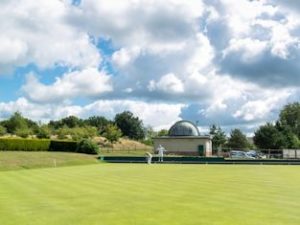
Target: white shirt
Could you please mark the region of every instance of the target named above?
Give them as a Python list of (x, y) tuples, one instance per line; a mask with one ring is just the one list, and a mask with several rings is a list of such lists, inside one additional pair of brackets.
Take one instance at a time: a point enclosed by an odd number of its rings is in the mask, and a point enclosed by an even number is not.
[(159, 156), (163, 156), (165, 150), (164, 147), (160, 146), (159, 146), (157, 150), (158, 150), (158, 154)]

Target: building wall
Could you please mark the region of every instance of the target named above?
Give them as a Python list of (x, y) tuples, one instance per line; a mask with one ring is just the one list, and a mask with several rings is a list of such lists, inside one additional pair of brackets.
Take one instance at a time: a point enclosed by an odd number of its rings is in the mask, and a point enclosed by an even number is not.
[(154, 141), (154, 150), (156, 150), (160, 144), (161, 145), (167, 150), (167, 152), (177, 153), (185, 153), (183, 152), (190, 153), (195, 153), (196, 156), (198, 153), (198, 146), (203, 144), (204, 148), (205, 156), (211, 156), (212, 154), (212, 144), (210, 139), (208, 138), (194, 138), (196, 137), (190, 138), (184, 138), (165, 137), (161, 138), (155, 138)]

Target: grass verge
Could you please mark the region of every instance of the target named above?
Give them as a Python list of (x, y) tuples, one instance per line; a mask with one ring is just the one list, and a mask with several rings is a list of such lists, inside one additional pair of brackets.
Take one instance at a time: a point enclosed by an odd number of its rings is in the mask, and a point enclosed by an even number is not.
[(24, 152), (16, 151), (18, 152), (10, 151), (0, 151), (0, 171), (6, 170), (29, 169), (33, 168), (54, 167), (66, 166), (77, 165), (83, 165), (97, 163), (96, 156), (76, 153), (49, 152)]

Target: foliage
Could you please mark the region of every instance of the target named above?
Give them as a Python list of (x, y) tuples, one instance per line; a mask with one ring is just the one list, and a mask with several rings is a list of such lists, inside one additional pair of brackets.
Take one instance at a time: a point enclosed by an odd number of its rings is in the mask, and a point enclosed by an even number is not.
[(111, 144), (113, 144), (117, 142), (118, 142), (119, 138), (122, 136), (122, 132), (121, 131), (117, 126), (112, 124), (108, 124), (105, 128), (103, 135)]
[(24, 127), (18, 128), (15, 132), (16, 135), (23, 138), (26, 138), (33, 134), (33, 131), (29, 128), (26, 126)]
[(93, 154), (98, 154), (99, 152), (99, 146), (91, 140), (89, 139), (84, 139), (82, 140), (78, 143), (76, 152), (80, 153)]
[(51, 141), (48, 152), (49, 151), (64, 152), (76, 152), (77, 150), (77, 145), (78, 143), (74, 141), (70, 141), (64, 140), (65, 141), (59, 140), (51, 140)]
[(39, 127), (36, 133), (36, 137), (40, 139), (46, 139), (50, 138), (51, 132), (50, 128), (46, 125), (41, 125), (43, 126)]
[(224, 131), (222, 130), (220, 126), (217, 126), (214, 124), (210, 126), (210, 135), (212, 135), (212, 141), (213, 149), (218, 149), (216, 148), (221, 147), (225, 145), (226, 141), (226, 135)]
[(228, 140), (227, 146), (231, 148), (240, 149), (245, 149), (249, 147), (249, 143), (246, 136), (240, 131), (242, 130), (237, 129), (233, 129), (230, 134), (230, 136)]
[(278, 125), (279, 123), (278, 124), (277, 122), (276, 127), (281, 134), (283, 138), (283, 141), (282, 148), (295, 149), (296, 149), (300, 148), (300, 142), (298, 137), (293, 131), (291, 127), (287, 126), (283, 127)]
[(298, 138), (300, 138), (300, 104), (299, 102), (295, 102), (295, 103), (288, 104), (281, 110), (278, 121), (281, 127), (285, 127), (286, 129), (290, 129), (290, 131), (296, 135), (297, 135)]
[(153, 146), (154, 143), (153, 138), (154, 138), (158, 136), (158, 132), (154, 131), (154, 129), (150, 126), (148, 126), (144, 128), (145, 138), (145, 139), (141, 141), (144, 144), (149, 146)]
[(267, 125), (260, 126), (258, 130), (256, 131), (253, 139), (255, 144), (258, 148), (267, 149), (279, 149), (283, 147), (284, 143), (284, 138), (282, 134), (273, 124), (269, 123), (265, 124)]
[(9, 119), (1, 122), (2, 126), (4, 126), (7, 130), (7, 132), (12, 134), (16, 134), (16, 132), (19, 128), (19, 130), (28, 129), (28, 128), (32, 130), (33, 129), (35, 129), (39, 126), (33, 121), (23, 117), (20, 112), (15, 112)]
[(7, 132), (6, 128), (4, 126), (0, 125), (0, 136), (4, 136)]
[(54, 121), (50, 121), (48, 125), (56, 129), (64, 127), (73, 128), (83, 126), (84, 124), (83, 120), (75, 116), (71, 116), (73, 115), (67, 117), (60, 119), (62, 120)]
[(132, 139), (139, 140), (143, 139), (145, 136), (145, 134), (142, 121), (137, 117), (133, 117), (135, 116), (131, 113), (133, 112), (126, 111), (125, 112), (118, 114), (115, 117), (115, 122), (116, 124), (120, 129), (124, 136), (126, 136)]
[(9, 138), (0, 138), (0, 150), (3, 151), (48, 151), (50, 146), (50, 141), (49, 139), (45, 140), (31, 139), (25, 139), (17, 138), (19, 139), (13, 138), (15, 139)]
[(0, 150), (5, 151), (46, 151), (67, 152), (76, 152), (77, 150), (77, 142), (73, 141), (62, 141), (46, 139), (32, 139), (12, 138), (0, 138)]
[(280, 112), (279, 118), (275, 125), (268, 123), (266, 125), (262, 126), (255, 132), (254, 141), (257, 146), (261, 148), (279, 149), (286, 148), (291, 149), (295, 149), (300, 148), (300, 103), (296, 103), (286, 104)]
[(141, 141), (141, 143), (142, 143), (149, 146), (153, 146), (154, 144), (154, 142), (152, 138), (148, 139), (146, 139)]
[(157, 135), (158, 137), (167, 136), (168, 134), (168, 130), (167, 129), (163, 129), (159, 131)]
[(68, 127), (66, 126), (59, 128), (56, 130), (57, 138), (60, 139), (66, 139), (68, 134)]
[(85, 124), (91, 126), (96, 127), (100, 135), (101, 134), (102, 134), (107, 125), (111, 123), (111, 121), (107, 120), (105, 117), (101, 116), (92, 116), (90, 117), (84, 121)]
[(69, 128), (66, 126), (63, 127), (58, 129), (56, 133), (57, 134), (59, 139), (66, 139), (69, 137), (73, 139), (74, 141), (78, 141), (84, 138), (91, 138), (97, 136), (97, 129), (94, 127), (89, 126), (79, 127)]

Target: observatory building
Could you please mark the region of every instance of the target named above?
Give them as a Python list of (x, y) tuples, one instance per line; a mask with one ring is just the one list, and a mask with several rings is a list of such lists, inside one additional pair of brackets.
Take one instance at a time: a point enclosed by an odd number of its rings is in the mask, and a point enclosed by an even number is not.
[(168, 151), (165, 153), (172, 153), (185, 155), (189, 155), (212, 156), (212, 143), (210, 135), (200, 135), (199, 131), (196, 125), (191, 122), (186, 120), (182, 120), (177, 122), (169, 129), (168, 136), (154, 138), (154, 149), (156, 150), (160, 144)]

